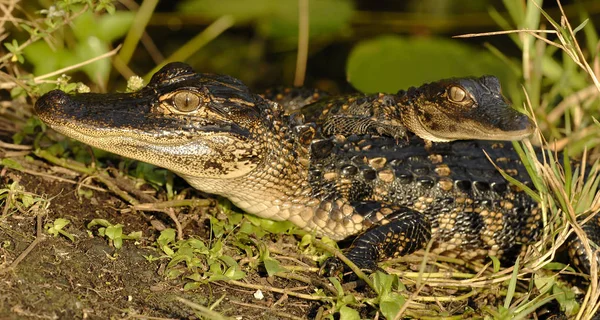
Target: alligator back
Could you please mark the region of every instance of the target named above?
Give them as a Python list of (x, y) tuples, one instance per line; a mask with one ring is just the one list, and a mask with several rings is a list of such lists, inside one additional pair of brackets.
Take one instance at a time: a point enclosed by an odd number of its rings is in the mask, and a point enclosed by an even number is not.
[[(536, 202), (516, 186), (511, 186), (486, 156), (486, 152), (496, 165), (510, 175), (530, 186), (531, 182), (525, 169), (510, 142), (460, 141), (448, 143), (428, 144), (418, 137), (411, 135), (406, 139), (398, 140), (386, 137), (365, 135), (351, 135), (346, 138), (342, 136), (314, 141), (311, 145), (311, 159), (309, 171), (309, 179), (314, 195), (318, 197), (344, 197), (357, 208), (364, 208), (365, 203), (373, 203), (410, 208), (422, 213), (430, 225), (433, 238), (439, 241), (438, 251), (452, 251), (459, 247), (463, 254), (506, 256), (507, 252), (519, 251), (520, 245), (535, 241), (541, 227), (541, 213)], [(385, 215), (365, 210), (364, 225), (377, 225), (386, 220)], [(335, 213), (327, 219), (336, 221)]]

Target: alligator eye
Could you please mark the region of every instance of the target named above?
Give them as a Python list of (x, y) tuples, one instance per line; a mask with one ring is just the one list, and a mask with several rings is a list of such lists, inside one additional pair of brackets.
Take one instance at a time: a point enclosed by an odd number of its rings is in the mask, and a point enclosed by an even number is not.
[(449, 93), (449, 99), (455, 102), (460, 102), (464, 101), (467, 95), (467, 94), (464, 89), (461, 88), (456, 86), (454, 86), (450, 88)]
[(189, 91), (182, 91), (175, 94), (172, 99), (174, 105), (179, 111), (184, 112), (188, 112), (196, 110), (200, 104), (200, 97), (196, 93)]

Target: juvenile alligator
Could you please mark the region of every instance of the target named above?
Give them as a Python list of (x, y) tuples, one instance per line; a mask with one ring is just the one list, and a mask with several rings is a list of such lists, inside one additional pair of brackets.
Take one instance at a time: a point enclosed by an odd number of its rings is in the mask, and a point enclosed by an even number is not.
[(426, 140), (437, 142), (470, 139), (493, 140), (520, 140), (533, 133), (533, 125), (528, 117), (511, 108), (503, 97), (498, 79), (492, 76), (484, 76), (479, 78), (460, 78), (446, 79), (399, 91), (397, 94), (377, 94), (373, 95), (355, 94), (338, 97), (329, 96), (321, 91), (293, 88), (276, 91), (268, 91), (262, 97), (281, 103), (288, 112), (303, 115), (306, 122), (314, 122), (321, 127), (324, 135), (374, 134), (391, 136), (398, 139), (405, 137), (407, 130)]
[[(501, 168), (518, 180), (531, 184), (523, 165), (509, 143), (485, 141), (457, 141), (427, 146), (423, 139), (409, 133), (405, 139), (367, 134), (323, 135), (322, 128), (295, 115), (287, 115), (279, 104), (251, 93), (240, 81), (227, 76), (195, 73), (188, 65), (173, 62), (158, 71), (147, 86), (135, 93), (68, 95), (58, 90), (51, 91), (37, 101), (35, 109), (39, 117), (58, 132), (98, 148), (167, 168), (178, 174), (199, 190), (227, 197), (238, 207), (257, 216), (278, 220), (288, 220), (302, 228), (338, 241), (358, 234), (347, 254), (361, 268), (374, 269), (378, 260), (410, 253), (424, 246), (432, 237), (436, 240), (434, 250), (467, 258), (494, 256), (507, 260), (520, 252), (523, 246), (538, 240), (542, 226), (542, 215), (537, 203), (523, 192), (508, 183), (486, 157), (483, 151)], [(597, 241), (598, 231), (592, 234)]]

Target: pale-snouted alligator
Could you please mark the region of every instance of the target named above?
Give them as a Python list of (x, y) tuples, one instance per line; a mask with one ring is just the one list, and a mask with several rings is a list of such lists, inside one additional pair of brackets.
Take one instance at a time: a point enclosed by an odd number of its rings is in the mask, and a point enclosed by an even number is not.
[[(419, 136), (409, 133), (402, 139), (368, 130), (325, 135), (323, 126), (296, 114), (288, 115), (280, 104), (254, 94), (240, 81), (228, 76), (196, 73), (185, 63), (171, 63), (157, 72), (147, 86), (134, 93), (97, 94), (93, 93), (70, 95), (58, 90), (47, 93), (36, 102), (35, 109), (39, 118), (60, 133), (98, 148), (169, 169), (181, 176), (197, 189), (229, 198), (235, 205), (249, 213), (275, 220), (288, 220), (303, 229), (337, 240), (357, 236), (346, 255), (360, 267), (373, 270), (378, 260), (407, 254), (423, 247), (431, 238), (435, 240), (433, 251), (468, 258), (494, 256), (509, 262), (526, 246), (538, 240), (543, 227), (541, 210), (538, 204), (524, 192), (507, 182), (485, 155), (484, 150), (498, 167), (528, 186), (532, 182), (511, 143), (478, 140), (428, 144)], [(440, 99), (482, 101), (480, 95), (486, 92), (500, 95), (496, 80), (489, 78), (427, 84), (431, 90), (408, 90), (411, 101), (434, 103)], [(512, 125), (526, 131), (525, 122), (507, 123), (502, 120), (507, 113), (511, 122), (514, 114), (505, 103), (495, 114), (494, 124)], [(597, 222), (584, 225), (593, 241), (598, 241)], [(458, 117), (455, 121), (478, 124), (483, 119), (472, 115), (469, 120)], [(571, 252), (581, 253), (580, 243), (574, 241)], [(473, 112), (485, 112), (486, 105), (478, 105)], [(452, 93), (457, 85), (464, 93)], [(589, 260), (583, 259), (581, 264), (584, 268)], [(436, 124), (425, 121), (424, 126)]]

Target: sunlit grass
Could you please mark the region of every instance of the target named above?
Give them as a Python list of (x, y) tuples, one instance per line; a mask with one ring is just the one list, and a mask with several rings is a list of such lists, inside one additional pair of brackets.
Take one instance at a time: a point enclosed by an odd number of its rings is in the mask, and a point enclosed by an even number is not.
[[(598, 174), (598, 139), (600, 128), (593, 120), (598, 114), (600, 87), (598, 76), (597, 34), (589, 20), (585, 20), (574, 28), (560, 7), (562, 14), (557, 23), (533, 1), (528, 1), (525, 9), (520, 1), (504, 1), (513, 22), (509, 22), (496, 12), (491, 14), (507, 31), (499, 33), (509, 35), (523, 52), (521, 74), (523, 79), (524, 95), (512, 100), (522, 101), (524, 109), (528, 110), (539, 119), (536, 124), (545, 135), (538, 134), (532, 139), (547, 150), (540, 155), (529, 141), (514, 143), (538, 191), (534, 198), (539, 199), (543, 209), (545, 229), (543, 238), (527, 252), (520, 274), (531, 274), (532, 280), (547, 277), (541, 269), (550, 265), (558, 249), (568, 241), (569, 236), (575, 235), (581, 239), (588, 256), (595, 257), (593, 253), (597, 247), (589, 241), (580, 226), (600, 211), (600, 198), (597, 193), (600, 178)], [(564, 285), (554, 281), (540, 285), (539, 281), (535, 283), (539, 292), (535, 299), (530, 287), (526, 294), (530, 296), (489, 312), (495, 316), (500, 316), (508, 309), (515, 318), (526, 318), (538, 306), (556, 297), (568, 316), (578, 319), (589, 319), (596, 312), (599, 295), (597, 263), (593, 262), (586, 293), (578, 311), (570, 308), (577, 303)], [(584, 33), (587, 46), (582, 47), (576, 36), (577, 32)], [(502, 55), (500, 50), (492, 50), (507, 61), (511, 60)], [(573, 163), (568, 155), (572, 155), (580, 161)], [(561, 272), (551, 278), (558, 280)], [(509, 284), (514, 283), (514, 275)], [(562, 149), (563, 154), (555, 152)], [(507, 294), (506, 301), (511, 300)]]

